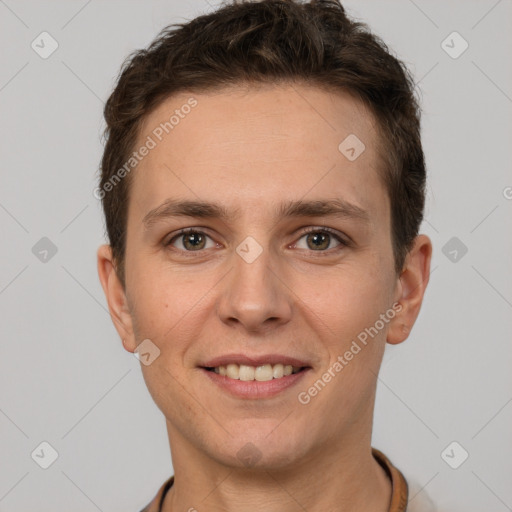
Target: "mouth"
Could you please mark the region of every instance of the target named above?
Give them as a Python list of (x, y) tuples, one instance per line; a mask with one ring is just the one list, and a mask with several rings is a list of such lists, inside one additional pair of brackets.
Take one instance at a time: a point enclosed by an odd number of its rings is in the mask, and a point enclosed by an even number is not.
[(240, 399), (259, 399), (270, 398), (294, 386), (313, 368), (304, 361), (294, 358), (272, 354), (266, 356), (248, 357), (240, 354), (216, 358), (206, 362), (199, 366), (202, 372), (216, 388), (233, 396)]
[(269, 363), (257, 366), (242, 364), (231, 363), (226, 365), (221, 365), (213, 367), (202, 367), (207, 371), (212, 372), (229, 379), (244, 381), (248, 382), (251, 381), (265, 382), (277, 379), (281, 379), (290, 375), (297, 374), (309, 368), (308, 366), (295, 366), (288, 364), (278, 363), (273, 365)]

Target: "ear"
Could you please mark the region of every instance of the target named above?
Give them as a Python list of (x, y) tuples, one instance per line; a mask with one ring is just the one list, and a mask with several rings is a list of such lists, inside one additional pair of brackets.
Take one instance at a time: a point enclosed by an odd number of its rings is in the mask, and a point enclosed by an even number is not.
[(418, 316), (427, 286), (429, 281), (432, 250), (432, 244), (429, 237), (425, 235), (419, 235), (415, 238), (413, 246), (407, 256), (405, 264), (397, 283), (397, 289), (395, 297), (395, 301), (400, 303), (401, 308), (394, 318), (391, 320), (387, 335), (387, 342), (391, 344), (398, 344), (406, 340)]
[(128, 305), (125, 290), (117, 274), (110, 245), (101, 245), (97, 252), (97, 263), (99, 278), (105, 295), (107, 300), (111, 318), (126, 350), (130, 352), (134, 351), (136, 347), (135, 337), (133, 331), (132, 319)]

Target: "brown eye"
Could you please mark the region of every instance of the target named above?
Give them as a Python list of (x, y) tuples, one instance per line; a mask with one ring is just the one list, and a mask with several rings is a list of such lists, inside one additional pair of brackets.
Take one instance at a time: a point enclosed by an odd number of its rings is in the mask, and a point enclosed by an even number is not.
[(214, 246), (213, 242), (209, 247), (206, 246), (209, 238), (204, 232), (193, 230), (181, 231), (178, 235), (177, 235), (172, 238), (166, 245), (171, 245), (177, 249), (189, 252), (197, 251)]
[(325, 234), (321, 232), (311, 233), (306, 236), (307, 243), (309, 248), (313, 250), (322, 249), (327, 249), (329, 246), (331, 236), (329, 234)]
[(205, 237), (200, 233), (189, 233), (182, 236), (183, 244), (186, 249), (191, 250), (196, 250), (204, 248), (205, 242)]
[[(306, 231), (295, 245), (296, 248), (309, 250), (317, 252), (327, 252), (328, 249), (342, 248), (348, 245), (341, 237), (325, 228), (313, 228)], [(301, 241), (305, 238), (305, 244)], [(334, 240), (335, 244), (332, 243)]]

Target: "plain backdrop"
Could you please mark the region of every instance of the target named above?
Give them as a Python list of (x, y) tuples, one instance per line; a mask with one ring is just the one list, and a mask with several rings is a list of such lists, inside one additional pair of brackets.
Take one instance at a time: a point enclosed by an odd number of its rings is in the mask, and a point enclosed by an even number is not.
[[(0, 363), (0, 512), (139, 511), (173, 472), (164, 419), (148, 394), (136, 357), (124, 351), (108, 315), (96, 271), (96, 249), (103, 241), (104, 226), (99, 201), (93, 196), (102, 149), (102, 107), (111, 90), (123, 59), (134, 49), (146, 46), (164, 26), (213, 10), (214, 1), (28, 1), (0, 0), (0, 173), (0, 271), (1, 350)], [(426, 218), (421, 231), (431, 237), (434, 247), (431, 278), (419, 319), (406, 343), (387, 349), (379, 381), (372, 445), (385, 452), (413, 483), (413, 499), (424, 500), (428, 494), (439, 511), (468, 512), (512, 510), (512, 347), (511, 342), (512, 314), (512, 175), (511, 170), (512, 122), (512, 4), (511, 0), (451, 1), (350, 1), (344, 2), (349, 14), (368, 23), (412, 69), (422, 101), (424, 149), (427, 157), (429, 179)], [(47, 470), (40, 467), (43, 457), (51, 457), (52, 450), (59, 456)], [(50, 35), (37, 51), (31, 47), (43, 31)], [(59, 47), (47, 58), (40, 57), (41, 50), (50, 51), (55, 40)]]

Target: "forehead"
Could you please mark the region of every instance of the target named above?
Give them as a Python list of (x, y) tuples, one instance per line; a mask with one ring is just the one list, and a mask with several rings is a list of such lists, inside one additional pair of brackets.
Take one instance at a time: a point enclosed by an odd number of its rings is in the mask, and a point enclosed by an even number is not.
[(379, 216), (385, 215), (387, 195), (379, 176), (383, 167), (374, 117), (362, 103), (347, 93), (331, 93), (315, 87), (300, 85), (237, 86), (207, 93), (184, 92), (169, 97), (145, 118), (141, 127), (136, 147), (153, 146), (140, 161), (133, 173), (132, 194), (141, 210), (149, 209), (171, 196), (208, 199), (237, 207), (258, 205), (261, 210), (266, 202), (273, 203), (306, 197), (312, 199), (341, 197)]

